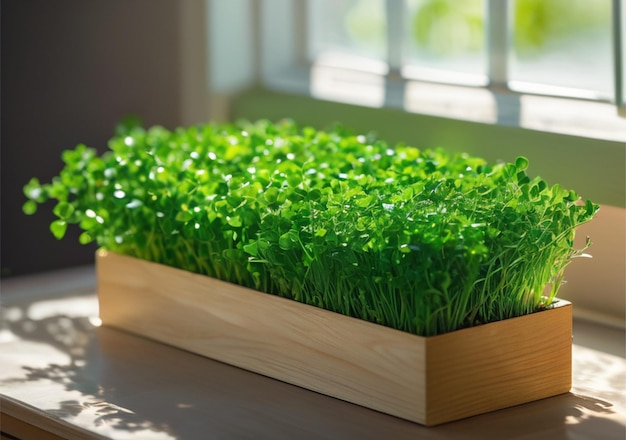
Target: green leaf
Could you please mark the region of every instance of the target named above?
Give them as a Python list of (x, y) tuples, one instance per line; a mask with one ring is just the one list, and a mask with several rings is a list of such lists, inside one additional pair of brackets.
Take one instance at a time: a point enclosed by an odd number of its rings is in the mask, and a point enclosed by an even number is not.
[(37, 178), (31, 178), (29, 182), (23, 187), (23, 191), (25, 196), (30, 199), (38, 202), (42, 202), (45, 198), (44, 190), (41, 184)]
[(521, 185), (528, 184), (530, 181), (529, 177), (527, 176), (525, 172), (521, 171), (517, 173), (517, 179), (518, 185)]
[(318, 228), (315, 232), (315, 236), (318, 237), (324, 237), (326, 235), (327, 231), (325, 228)]
[(364, 196), (357, 199), (355, 203), (359, 208), (365, 208), (369, 206), (373, 201), (374, 200), (373, 196), (369, 195), (370, 196)]
[(190, 211), (184, 210), (186, 211), (181, 211), (177, 212), (175, 216), (175, 220), (181, 222), (186, 223), (192, 220), (193, 218), (193, 213)]
[(301, 182), (301, 177), (300, 175), (295, 173), (292, 173), (288, 175), (287, 180), (288, 184), (290, 187), (294, 187), (298, 186)]
[(309, 190), (308, 196), (309, 200), (314, 201), (319, 201), (322, 195), (321, 191), (318, 189), (314, 189), (310, 191)]
[(74, 212), (74, 206), (73, 206), (69, 203), (65, 202), (61, 201), (63, 202), (60, 202), (54, 207), (53, 212), (55, 215), (61, 219), (63, 219), (67, 220)]
[(241, 227), (242, 225), (242, 221), (241, 217), (237, 215), (237, 216), (228, 217), (227, 220), (227, 222), (230, 226), (235, 227)]
[(518, 156), (515, 161), (515, 165), (518, 170), (526, 170), (529, 164), (529, 162), (527, 158), (522, 156)]
[(66, 221), (62, 220), (54, 220), (50, 225), (50, 230), (55, 237), (55, 238), (60, 239), (59, 240), (63, 238), (65, 234), (67, 229), (67, 225)]
[(37, 204), (36, 202), (32, 200), (28, 200), (23, 204), (22, 208), (23, 212), (27, 215), (32, 215), (36, 213), (37, 209)]
[(411, 251), (409, 244), (401, 244), (399, 247), (400, 252), (405, 253), (410, 253)]
[(270, 204), (275, 203), (278, 199), (279, 193), (278, 189), (274, 187), (269, 187), (264, 193), (264, 197), (267, 203)]
[(79, 237), (79, 243), (85, 245), (90, 243), (94, 241), (93, 237), (87, 232), (83, 232)]
[(279, 238), (279, 247), (283, 250), (291, 250), (294, 246), (294, 242), (292, 241), (291, 234), (289, 232), (282, 234)]
[(585, 207), (586, 213), (589, 219), (598, 211), (599, 207), (599, 206), (591, 202), (591, 200), (586, 200), (585, 203)]
[(254, 257), (258, 257), (258, 245), (256, 241), (250, 243), (243, 246), (243, 250), (247, 253)]

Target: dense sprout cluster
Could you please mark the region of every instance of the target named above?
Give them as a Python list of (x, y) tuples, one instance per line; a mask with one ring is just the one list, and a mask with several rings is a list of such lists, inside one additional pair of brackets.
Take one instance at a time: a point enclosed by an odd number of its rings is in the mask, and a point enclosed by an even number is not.
[(592, 218), (598, 207), (588, 201), (583, 204), (575, 193), (526, 176), (527, 160), (520, 157), (513, 163), (491, 165), (476, 157), (388, 144), (370, 136), (352, 135), (340, 127), (328, 131), (300, 128), (290, 121), (228, 124), (206, 124), (170, 131), (161, 127), (120, 129), (102, 157), (83, 145), (63, 153), (65, 167), (51, 183), (42, 185), (34, 178), (25, 187), (25, 213), (34, 214), (38, 202), (57, 199), (51, 231), (61, 239), (68, 224), (77, 223), (83, 231), (80, 242), (94, 241), (108, 250), (188, 270), (419, 335), (432, 335), (537, 311), (550, 305), (560, 286), (565, 266), (583, 250), (573, 250), (574, 228)]

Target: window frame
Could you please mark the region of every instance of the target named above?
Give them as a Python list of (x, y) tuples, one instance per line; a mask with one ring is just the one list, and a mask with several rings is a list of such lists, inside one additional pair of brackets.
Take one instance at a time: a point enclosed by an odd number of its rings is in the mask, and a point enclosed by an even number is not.
[[(402, 26), (387, 26), (387, 68), (382, 71), (351, 71), (343, 66), (333, 66), (311, 63), (307, 59), (307, 27), (306, 18), (307, 0), (263, 0), (254, 3), (258, 5), (256, 20), (260, 23), (257, 41), (261, 56), (257, 84), (277, 91), (297, 93), (311, 93), (312, 72), (316, 69), (336, 70), (336, 74), (346, 76), (350, 73), (367, 81), (389, 85), (388, 89), (407, 89), (407, 85), (415, 83), (430, 83), (464, 87), (472, 95), (474, 87), (487, 90), (502, 109), (497, 116), (497, 123), (604, 139), (626, 141), (626, 127), (618, 116), (626, 116), (624, 105), (624, 28), (624, 0), (613, 0), (614, 52), (614, 82), (615, 96), (612, 102), (602, 99), (589, 91), (510, 81), (508, 77), (509, 46), (507, 42), (509, 31), (509, 18), (508, 1), (486, 0), (487, 15), (497, 19), (488, 19), (487, 40), (487, 79), (460, 80), (453, 75), (446, 75), (446, 71), (436, 71), (431, 75), (419, 77), (408, 77), (403, 71), (401, 44)], [(585, 107), (584, 102), (605, 103), (604, 109), (613, 108), (617, 117), (612, 118), (603, 113), (601, 119), (588, 118), (588, 132), (584, 131), (585, 127), (566, 119), (550, 124), (545, 121), (529, 121), (527, 116), (523, 125), (511, 117), (522, 113), (520, 106), (523, 97), (554, 98), (556, 104), (560, 98), (563, 105), (572, 105), (572, 101), (576, 101), (580, 113), (592, 114), (598, 106), (590, 105)], [(402, 23), (404, 1), (400, 0), (385, 0), (387, 16)], [(385, 98), (383, 105), (400, 108), (406, 100), (401, 97), (403, 102)], [(361, 101), (353, 98), (352, 103), (366, 105), (381, 105), (374, 99)], [(337, 97), (338, 101), (350, 101), (350, 97)], [(595, 127), (601, 127), (605, 134), (599, 134)], [(333, 100), (330, 92), (322, 97)], [(532, 108), (523, 113), (532, 114)], [(569, 124), (572, 130), (565, 129)]]
[(618, 114), (622, 117), (626, 118), (626, 11), (625, 0), (613, 0), (613, 45), (615, 102), (617, 108)]
[[(509, 78), (509, 67), (512, 58), (511, 50), (512, 21), (511, 0), (485, 0), (486, 34), (486, 75), (458, 74), (463, 79), (449, 80), (446, 69), (432, 69), (435, 73), (426, 75), (414, 74), (406, 74), (407, 70), (414, 70), (404, 63), (404, 31), (406, 11), (406, 0), (384, 0), (387, 21), (394, 23), (394, 26), (387, 26), (386, 47), (385, 73), (389, 76), (400, 77), (406, 80), (430, 81), (440, 83), (483, 87), (504, 90), (514, 93), (580, 99), (612, 103), (623, 107), (624, 52), (623, 47), (624, 34), (623, 23), (623, 0), (611, 0), (612, 16), (612, 41), (614, 92), (611, 98), (589, 90), (544, 85), (531, 82), (513, 80)], [(302, 11), (294, 9), (294, 15), (302, 17)], [(300, 26), (301, 33), (306, 33), (306, 26)], [(444, 80), (439, 78), (444, 74)], [(305, 39), (306, 35), (299, 38)]]

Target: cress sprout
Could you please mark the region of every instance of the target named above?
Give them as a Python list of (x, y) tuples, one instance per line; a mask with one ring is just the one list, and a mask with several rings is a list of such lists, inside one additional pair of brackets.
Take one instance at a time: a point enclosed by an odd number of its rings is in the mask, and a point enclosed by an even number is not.
[(121, 124), (109, 144), (110, 150), (99, 156), (84, 144), (63, 153), (64, 168), (50, 183), (42, 184), (34, 177), (25, 187), (24, 213), (34, 214), (38, 205), (50, 199), (57, 200), (50, 232), (61, 239), (70, 223), (81, 227), (80, 243), (93, 242), (111, 251), (199, 273), (419, 335), (429, 336), (538, 311), (550, 306), (561, 284), (565, 267), (585, 249), (573, 249), (575, 227), (592, 219), (599, 207), (589, 201), (581, 202), (576, 193), (527, 175), (528, 160), (522, 157), (511, 163), (492, 164), (465, 154), (450, 154), (440, 149), (422, 150), (404, 145), (391, 146), (371, 135), (353, 135), (340, 126), (324, 132), (287, 121), (230, 124), (204, 124), (170, 131), (160, 126), (145, 129), (136, 124)]

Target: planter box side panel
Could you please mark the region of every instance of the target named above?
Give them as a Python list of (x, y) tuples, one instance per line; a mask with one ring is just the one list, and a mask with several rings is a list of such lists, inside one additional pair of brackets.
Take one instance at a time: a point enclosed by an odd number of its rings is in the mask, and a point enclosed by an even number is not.
[(426, 413), (425, 353), (426, 339), (352, 318), (181, 270), (105, 251), (99, 251), (96, 256), (100, 313), (103, 324), (116, 327), (223, 362), (344, 400), (423, 424)]
[(513, 406), (568, 392), (572, 383), (572, 307), (569, 302), (561, 300), (554, 309), (429, 338), (427, 342), (427, 424), (436, 424)]

